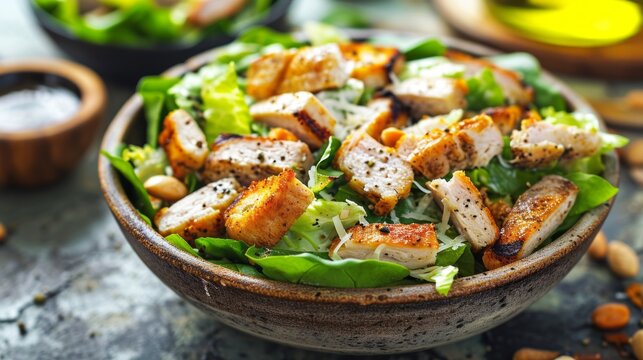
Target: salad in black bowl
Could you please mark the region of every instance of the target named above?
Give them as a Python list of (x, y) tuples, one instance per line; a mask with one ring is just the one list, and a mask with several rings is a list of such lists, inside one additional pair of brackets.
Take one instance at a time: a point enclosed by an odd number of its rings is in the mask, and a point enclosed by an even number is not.
[(30, 0), (32, 9), (39, 24), (64, 52), (110, 79), (133, 82), (141, 76), (157, 73), (195, 54), (231, 41), (240, 33), (255, 25), (262, 25), (280, 29), (284, 27), (284, 18), (292, 0), (74, 0)]

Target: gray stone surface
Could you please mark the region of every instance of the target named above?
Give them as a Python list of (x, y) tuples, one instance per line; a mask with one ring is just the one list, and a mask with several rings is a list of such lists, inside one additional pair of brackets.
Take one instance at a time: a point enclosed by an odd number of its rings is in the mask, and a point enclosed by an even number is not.
[[(307, 352), (263, 341), (219, 324), (178, 297), (161, 283), (140, 261), (125, 242), (101, 196), (96, 173), (97, 143), (78, 170), (63, 182), (38, 191), (0, 190), (0, 221), (7, 225), (11, 232), (7, 242), (0, 246), (0, 359), (346, 359), (351, 357)], [(618, 358), (616, 349), (602, 344), (600, 333), (592, 328), (588, 319), (595, 305), (608, 301), (625, 301), (623, 292), (626, 282), (613, 278), (605, 267), (584, 258), (566, 279), (546, 296), (511, 321), (491, 331), (462, 342), (424, 352), (386, 357), (392, 359), (509, 359), (515, 350), (524, 346), (552, 349), (570, 353), (602, 353), (604, 359)], [(3, 0), (0, 14), (0, 56), (7, 59), (31, 56), (60, 56), (31, 22), (23, 1)], [(624, 174), (621, 193), (604, 229), (610, 238), (623, 240), (632, 244), (639, 250), (643, 247), (643, 193)], [(110, 104), (104, 127), (133, 89), (109, 83)], [(630, 334), (638, 328), (641, 312), (632, 307), (633, 317), (625, 333)], [(34, 297), (40, 293), (47, 295), (46, 303), (40, 305), (34, 304)], [(589, 344), (584, 345), (582, 339), (589, 339)]]

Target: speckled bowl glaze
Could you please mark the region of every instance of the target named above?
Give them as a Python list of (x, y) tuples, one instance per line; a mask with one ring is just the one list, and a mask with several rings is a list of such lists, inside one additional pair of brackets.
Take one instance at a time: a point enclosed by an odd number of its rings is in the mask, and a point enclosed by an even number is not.
[[(492, 328), (510, 319), (545, 294), (567, 274), (584, 253), (608, 214), (612, 203), (602, 205), (582, 217), (576, 225), (549, 245), (524, 259), (498, 269), (456, 280), (448, 296), (439, 296), (432, 284), (366, 289), (333, 289), (299, 285), (249, 277), (199, 259), (179, 250), (168, 243), (140, 218), (125, 193), (118, 175), (102, 157), (99, 162), (99, 173), (102, 189), (110, 208), (133, 249), (148, 267), (169, 287), (182, 297), (223, 323), (256, 336), (292, 346), (320, 351), (359, 354), (383, 354), (416, 351), (463, 339)], [(143, 119), (142, 100), (134, 95), (123, 107), (111, 124), (102, 143), (103, 149), (112, 150), (122, 142), (142, 143), (145, 123)], [(203, 66), (215, 54), (213, 50), (172, 68), (166, 74), (177, 76)], [(573, 109), (588, 112), (594, 112), (587, 103), (551, 76), (545, 75), (548, 81), (559, 86)], [(471, 43), (443, 38), (448, 47), (480, 56), (494, 54), (491, 50)], [(618, 163), (615, 153), (605, 155), (607, 179), (615, 185), (618, 180)], [(355, 38), (366, 38), (374, 32), (355, 33)]]

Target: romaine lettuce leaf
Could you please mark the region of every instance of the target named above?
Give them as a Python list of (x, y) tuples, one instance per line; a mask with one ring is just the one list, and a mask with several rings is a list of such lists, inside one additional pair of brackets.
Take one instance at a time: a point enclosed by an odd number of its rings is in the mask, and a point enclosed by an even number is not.
[(618, 193), (618, 189), (612, 185), (604, 178), (596, 175), (576, 172), (562, 175), (574, 183), (579, 188), (579, 192), (575, 202), (567, 217), (581, 214), (598, 206), (606, 202)]
[(143, 99), (146, 121), (147, 119), (147, 142), (151, 147), (156, 148), (158, 143), (158, 138), (163, 117), (170, 111), (175, 109), (176, 105), (171, 96), (168, 95), (168, 90), (181, 80), (177, 78), (170, 78), (158, 76), (149, 76), (141, 79), (138, 84), (137, 91)]
[(142, 148), (131, 144), (123, 150), (122, 155), (123, 160), (130, 162), (134, 165), (134, 171), (138, 177), (143, 183), (152, 176), (159, 175), (165, 175), (165, 170), (168, 165), (167, 159), (165, 153), (162, 149), (155, 149), (146, 144)]
[(142, 182), (136, 174), (130, 162), (124, 160), (120, 157), (112, 154), (102, 149), (101, 154), (106, 157), (114, 168), (118, 170), (121, 174), (131, 185), (134, 193), (133, 196), (133, 203), (136, 209), (145, 215), (149, 219), (153, 218), (156, 212), (156, 211), (152, 205), (148, 194)]
[(332, 43), (341, 43), (348, 42), (349, 38), (345, 35), (341, 33), (338, 28), (331, 25), (326, 24), (317, 22), (306, 22), (303, 27), (305, 35), (309, 40), (313, 46), (322, 45)]
[(450, 290), (454, 280), (458, 272), (458, 268), (450, 265), (448, 266), (437, 266), (418, 271), (412, 271), (410, 274), (412, 277), (430, 282), (435, 282), (436, 290), (440, 295), (446, 296)]
[(251, 118), (248, 106), (245, 101), (244, 93), (239, 89), (234, 63), (230, 63), (224, 73), (219, 76), (212, 79), (206, 79), (201, 90), (201, 97), (203, 100), (204, 116), (205, 120), (204, 127), (204, 131), (208, 143), (212, 143), (218, 135), (225, 133), (243, 135), (250, 134), (250, 128)]
[(337, 236), (337, 232), (333, 222), (333, 217), (339, 217), (341, 223), (344, 228), (348, 228), (357, 224), (360, 218), (366, 215), (365, 209), (358, 205), (345, 202), (316, 199), (309, 205), (307, 209), (295, 222), (284, 237), (276, 247), (281, 248), (299, 251), (326, 251), (333, 239)]
[[(290, 255), (271, 255), (271, 252), (252, 247), (245, 253), (247, 257), (254, 263), (261, 267), (264, 275), (271, 279), (315, 286), (345, 288), (368, 288), (388, 285), (406, 278), (409, 274), (409, 270), (398, 264), (371, 259), (366, 260), (348, 259), (334, 261), (325, 259), (309, 253), (302, 253)], [(444, 287), (443, 277), (436, 275), (438, 279)]]
[(299, 47), (303, 46), (304, 44), (296, 40), (292, 35), (275, 31), (266, 27), (252, 27), (242, 33), (239, 37), (237, 41), (242, 43), (253, 44), (264, 46), (279, 44), (286, 48)]
[(247, 263), (247, 258), (245, 257), (245, 253), (248, 248), (246, 244), (240, 241), (230, 239), (207, 237), (196, 238), (195, 243), (196, 247), (199, 251), (203, 258), (210, 260), (220, 260), (224, 259), (236, 263)]
[(177, 248), (197, 257), (201, 257), (200, 256), (197, 250), (195, 249), (185, 240), (180, 235), (176, 234), (171, 234), (166, 237), (166, 240), (171, 244)]

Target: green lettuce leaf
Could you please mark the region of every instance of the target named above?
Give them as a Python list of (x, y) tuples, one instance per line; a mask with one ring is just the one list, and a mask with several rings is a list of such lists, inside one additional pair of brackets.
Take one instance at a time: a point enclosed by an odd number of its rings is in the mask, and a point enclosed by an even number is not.
[(172, 234), (168, 236), (167, 235), (166, 239), (169, 243), (178, 248), (194, 256), (199, 257), (200, 257), (198, 251), (193, 248), (190, 244), (179, 235), (177, 234)]
[(510, 195), (514, 200), (527, 189), (530, 184), (534, 184), (547, 174), (555, 173), (554, 169), (534, 170), (523, 169), (512, 167), (505, 167), (495, 157), (487, 166), (466, 171), (467, 175), (478, 188), (483, 186), (486, 187), (496, 194), (501, 196)]
[(165, 170), (168, 165), (168, 162), (165, 153), (162, 149), (155, 149), (151, 146), (146, 144), (142, 147), (130, 145), (125, 148), (122, 153), (122, 159), (126, 161), (131, 162), (134, 166), (134, 171), (138, 177), (143, 183), (152, 176), (159, 175), (165, 175)]
[(441, 295), (446, 296), (450, 290), (452, 285), (455, 278), (458, 273), (458, 268), (454, 266), (448, 265), (450, 266), (438, 266), (430, 268), (428, 272), (411, 272), (411, 276), (415, 278), (435, 283), (436, 291)]
[(309, 178), (308, 187), (316, 194), (328, 187), (336, 179), (343, 175), (342, 171), (334, 170), (331, 166), (332, 161), (334, 158), (335, 154), (341, 145), (341, 140), (331, 136), (322, 146), (321, 150), (319, 152), (316, 165), (311, 168), (309, 172)]
[(432, 38), (428, 38), (410, 43), (404, 46), (402, 50), (405, 56), (406, 60), (410, 61), (419, 59), (424, 58), (436, 56), (442, 56), (446, 51), (446, 47), (440, 40)]
[(295, 222), (291, 227), (288, 232), (276, 247), (299, 251), (326, 251), (333, 239), (337, 236), (337, 232), (332, 219), (337, 216), (345, 229), (355, 225), (359, 222), (360, 217), (365, 216), (366, 212), (361, 206), (338, 201), (329, 201), (321, 199), (316, 199), (310, 204), (306, 210)]
[(486, 67), (476, 75), (466, 80), (468, 88), (468, 92), (466, 96), (468, 107), (471, 110), (481, 110), (488, 107), (493, 107), (502, 105), (504, 102), (504, 94), (502, 88), (496, 81), (492, 71)]
[(294, 283), (325, 287), (348, 288), (367, 288), (385, 286), (406, 278), (409, 274), (409, 270), (398, 264), (370, 259), (366, 260), (348, 259), (336, 261), (324, 259), (309, 253), (301, 253), (294, 255), (274, 255), (251, 246), (246, 253), (251, 262), (261, 267), (263, 274), (272, 279)]
[(196, 247), (201, 253), (203, 258), (210, 260), (219, 260), (223, 259), (237, 263), (247, 263), (247, 258), (245, 257), (245, 253), (249, 247), (245, 243), (236, 240), (210, 237), (202, 237), (196, 239), (195, 242)]
[(201, 98), (203, 99), (205, 124), (204, 125), (204, 130), (208, 143), (212, 143), (218, 135), (225, 133), (243, 135), (250, 134), (250, 128), (251, 118), (248, 106), (245, 101), (244, 94), (239, 88), (234, 63), (230, 63), (226, 72), (211, 80), (206, 80), (201, 91)]
[(149, 76), (141, 79), (138, 84), (137, 89), (138, 94), (143, 98), (145, 112), (145, 116), (147, 121), (147, 142), (151, 147), (156, 148), (158, 144), (158, 138), (163, 117), (170, 111), (176, 108), (171, 96), (168, 96), (168, 90), (181, 80), (177, 78), (169, 78), (157, 76)]
[(208, 262), (221, 266), (240, 273), (246, 275), (261, 278), (265, 278), (265, 274), (264, 276), (259, 269), (251, 265), (245, 264), (232, 263), (228, 261), (224, 260), (208, 260)]
[(568, 217), (581, 214), (598, 206), (606, 202), (618, 193), (618, 189), (612, 185), (604, 178), (596, 175), (576, 172), (563, 175), (571, 181), (579, 188), (579, 192), (573, 206), (568, 215)]
[(135, 172), (130, 162), (124, 160), (120, 157), (111, 154), (105, 150), (101, 150), (101, 154), (106, 157), (114, 168), (118, 170), (121, 174), (130, 184), (133, 190), (133, 203), (136, 209), (145, 215), (149, 219), (153, 218), (156, 212), (150, 201), (149, 195), (145, 189), (141, 180)]

